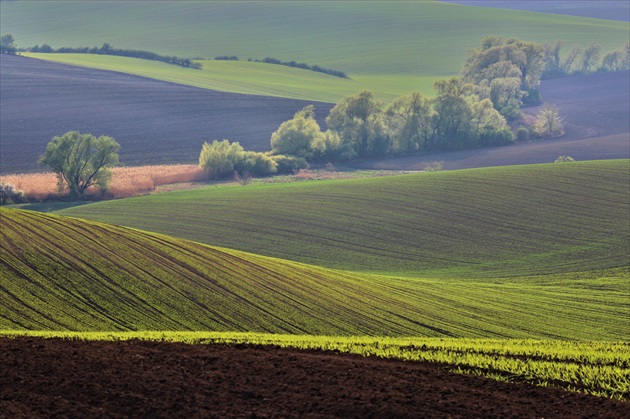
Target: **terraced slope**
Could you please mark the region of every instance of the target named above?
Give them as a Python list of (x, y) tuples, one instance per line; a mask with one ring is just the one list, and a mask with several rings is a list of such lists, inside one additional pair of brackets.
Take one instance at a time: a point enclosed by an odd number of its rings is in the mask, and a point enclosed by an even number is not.
[(135, 230), (63, 217), (3, 208), (0, 212), (0, 329), (73, 330), (177, 330), (240, 331), (339, 335), (392, 335), (492, 337), (548, 337), (574, 339), (622, 339), (627, 325), (628, 300), (625, 280), (620, 273), (608, 272), (609, 278), (593, 277), (586, 280), (557, 278), (559, 284), (505, 284), (396, 279), (339, 272), (207, 246)]
[(237, 187), (209, 188), (91, 204), (63, 210), (58, 213), (159, 232), (192, 240), (331, 268), (411, 276), (472, 277), (502, 277), (583, 271), (629, 266), (630, 173), (627, 160), (501, 167), (375, 178)]

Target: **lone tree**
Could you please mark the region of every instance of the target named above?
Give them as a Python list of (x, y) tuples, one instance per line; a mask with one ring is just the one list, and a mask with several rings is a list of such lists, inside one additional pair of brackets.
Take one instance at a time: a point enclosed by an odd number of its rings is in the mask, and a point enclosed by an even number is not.
[(557, 108), (546, 103), (539, 111), (536, 116), (536, 121), (533, 128), (535, 133), (542, 138), (553, 138), (562, 136), (564, 133), (564, 122)]
[(58, 186), (60, 191), (68, 188), (71, 198), (80, 198), (90, 186), (96, 186), (103, 190), (107, 190), (111, 177), (111, 173), (108, 169), (118, 164), (118, 154), (120, 146), (113, 138), (106, 136), (101, 136), (97, 138), (91, 134), (83, 134), (77, 131), (70, 131), (63, 135), (54, 137), (49, 143), (45, 152), (39, 159), (40, 164), (49, 166), (58, 177)]

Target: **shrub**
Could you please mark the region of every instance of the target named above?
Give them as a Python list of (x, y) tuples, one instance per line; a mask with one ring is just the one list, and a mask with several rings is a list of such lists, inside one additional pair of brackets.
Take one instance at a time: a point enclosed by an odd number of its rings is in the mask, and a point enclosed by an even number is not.
[(14, 203), (15, 204), (26, 202), (26, 196), (24, 191), (16, 189), (14, 185), (9, 183), (0, 182), (0, 204)]
[(275, 161), (277, 168), (277, 173), (282, 174), (289, 174), (294, 173), (302, 169), (308, 168), (308, 163), (304, 158), (292, 156), (282, 155), (273, 155), (269, 157)]
[(490, 126), (483, 129), (478, 139), (478, 144), (483, 147), (490, 146), (501, 146), (510, 144), (514, 142), (514, 135), (509, 128), (497, 128)]
[(523, 119), (523, 113), (519, 107), (513, 105), (509, 105), (501, 109), (500, 113), (506, 120), (511, 122), (514, 121), (518, 121), (522, 119)]
[(516, 131), (516, 140), (520, 142), (526, 142), (530, 140), (530, 131), (527, 127), (523, 126), (520, 126)]
[(242, 155), (240, 159), (235, 163), (234, 167), (235, 171), (241, 174), (241, 176), (248, 174), (251, 176), (267, 176), (277, 172), (277, 163), (269, 156), (263, 153), (250, 151), (246, 151)]
[(233, 176), (235, 170), (235, 165), (239, 163), (243, 158), (245, 152), (238, 142), (231, 143), (227, 140), (219, 141), (216, 140), (211, 143), (205, 142), (202, 147), (202, 150), (199, 157), (199, 165), (208, 172), (209, 177), (212, 179), (224, 178)]
[(573, 162), (576, 160), (571, 157), (566, 155), (562, 155), (564, 156), (560, 156), (553, 162), (557, 163), (566, 162)]
[(433, 161), (429, 162), (424, 162), (422, 167), (424, 171), (431, 172), (439, 171), (443, 169), (443, 166), (444, 162), (442, 161)]

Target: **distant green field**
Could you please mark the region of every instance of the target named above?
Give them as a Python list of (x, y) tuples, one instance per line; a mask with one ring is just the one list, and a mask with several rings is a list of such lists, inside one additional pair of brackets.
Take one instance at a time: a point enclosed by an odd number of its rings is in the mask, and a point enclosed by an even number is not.
[(393, 77), (389, 76), (373, 76), (359, 75), (350, 80), (311, 71), (307, 71), (285, 66), (243, 61), (224, 61), (208, 60), (200, 61), (203, 65), (203, 71), (190, 69), (153, 61), (125, 57), (81, 54), (58, 54), (24, 53), (29, 57), (92, 68), (121, 72), (181, 84), (220, 91), (247, 94), (302, 99), (326, 102), (338, 102), (342, 97), (354, 94), (365, 89), (373, 91), (381, 100), (388, 101), (410, 92), (410, 86), (429, 95), (433, 93), (433, 84), (437, 77), (414, 75)]
[(182, 240), (103, 224), (21, 210), (0, 209), (0, 278), (0, 330), (70, 330), (85, 331), (162, 330), (232, 331), (332, 335), (488, 337), (582, 339), (624, 339), (628, 325), (627, 272), (612, 270), (575, 279), (572, 275), (555, 277), (555, 282), (517, 281), (512, 283), (419, 279), (408, 280), (336, 271), (224, 249), (213, 248)]
[(154, 231), (210, 244), (331, 268), (412, 277), (508, 277), (585, 271), (629, 266), (630, 173), (627, 160), (503, 167), (439, 172), (375, 178), (207, 188), (89, 204), (63, 210), (57, 213)]
[(301, 349), (314, 349), (356, 354), (366, 356), (438, 363), (452, 371), (477, 374), (508, 382), (521, 382), (545, 386), (551, 385), (604, 397), (630, 399), (630, 347), (627, 342), (532, 340), (497, 339), (401, 338), (373, 337), (358, 336), (344, 337), (239, 333), (193, 332), (94, 332), (81, 333), (65, 332), (0, 331), (0, 337), (14, 338), (18, 336), (94, 340), (117, 340), (138, 339), (197, 344), (237, 344), (268, 345)]
[[(385, 99), (416, 90), (432, 95), (431, 80), (458, 74), (466, 58), (466, 50), (478, 46), (485, 35), (494, 34), (540, 42), (567, 41), (567, 49), (576, 44), (600, 43), (605, 50), (621, 48), (628, 41), (628, 23), (549, 14), (466, 6), (430, 1), (373, 1), (297, 2), (275, 1), (239, 2), (213, 1), (153, 2), (148, 10), (146, 2), (60, 2), (56, 1), (38, 2), (1, 2), (0, 23), (4, 32), (13, 32), (20, 47), (47, 43), (53, 46), (100, 46), (105, 41), (119, 48), (150, 50), (165, 55), (195, 58), (209, 58), (222, 55), (236, 55), (242, 59), (271, 57), (286, 61), (294, 60), (346, 72), (357, 85), (357, 90), (369, 87)], [(322, 96), (337, 97), (347, 91), (337, 79), (317, 80), (314, 87), (327, 93), (309, 97), (310, 82), (295, 90), (289, 85), (290, 97), (322, 100)], [(227, 63), (235, 74), (245, 70), (243, 85), (253, 80), (250, 68), (242, 64)], [(264, 94), (278, 90), (266, 73), (260, 80)], [(229, 76), (222, 75), (214, 84), (229, 82)], [(246, 87), (230, 84), (227, 85), (239, 92)], [(147, 69), (149, 76), (161, 70)], [(285, 70), (278, 69), (281, 78)], [(177, 76), (184, 84), (186, 78)]]

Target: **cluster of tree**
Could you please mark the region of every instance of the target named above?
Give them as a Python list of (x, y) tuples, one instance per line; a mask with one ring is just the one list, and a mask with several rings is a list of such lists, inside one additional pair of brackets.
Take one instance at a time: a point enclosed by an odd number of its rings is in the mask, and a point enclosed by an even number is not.
[(266, 176), (277, 173), (291, 173), (300, 169), (306, 168), (308, 164), (305, 159), (296, 156), (274, 155), (259, 152), (247, 151), (237, 142), (232, 143), (227, 140), (219, 141), (215, 140), (211, 143), (207, 142), (203, 144), (199, 159), (199, 165), (207, 172), (210, 179), (222, 179), (237, 176), (244, 179), (250, 176)]
[(496, 109), (508, 115), (513, 108), (517, 108), (524, 104), (537, 104), (540, 100), (540, 96), (537, 91), (545, 65), (545, 50), (542, 45), (531, 42), (526, 42), (515, 38), (509, 39), (496, 36), (487, 36), (482, 41), (481, 48), (472, 49), (462, 71), (464, 81), (475, 85), (475, 93), (482, 99), (490, 99)]
[(608, 52), (602, 58), (600, 45), (593, 43), (585, 47), (575, 46), (565, 54), (561, 55), (561, 50), (567, 44), (563, 41), (558, 41), (553, 44), (544, 44), (545, 58), (545, 65), (542, 76), (545, 79), (568, 76), (575, 74), (585, 74), (599, 71), (604, 72), (613, 71), (630, 70), (630, 43), (626, 44), (624, 48)]
[(201, 65), (187, 58), (181, 58), (174, 56), (163, 56), (153, 52), (148, 51), (113, 48), (109, 43), (104, 43), (100, 48), (96, 47), (63, 47), (55, 49), (45, 43), (41, 46), (37, 45), (28, 49), (26, 51), (44, 53), (69, 53), (92, 54), (110, 55), (130, 57), (158, 61), (189, 68), (200, 69)]
[[(283, 65), (298, 68), (322, 73), (342, 78), (349, 79), (346, 73), (336, 70), (328, 69), (321, 67), (317, 65), (311, 65), (304, 63), (298, 63), (294, 61), (286, 62), (273, 58), (265, 58), (262, 60), (252, 60), (251, 58), (247, 61), (260, 62), (271, 64)], [(229, 56), (226, 55), (214, 57), (215, 60), (226, 60), (237, 61), (239, 60), (238, 56)]]
[(281, 65), (303, 69), (326, 74), (345, 79), (350, 79), (344, 72), (336, 70), (328, 69), (321, 67), (317, 65), (311, 65), (304, 63), (298, 63), (295, 61), (291, 61), (287, 62), (272, 58), (267, 57), (262, 60), (253, 60), (256, 62), (261, 62), (265, 63)]
[(0, 53), (12, 54), (16, 54), (17, 50), (17, 45), (15, 44), (15, 40), (14, 36), (10, 33), (5, 33), (0, 36)]
[(113, 138), (106, 136), (101, 136), (97, 138), (91, 134), (83, 134), (77, 131), (70, 131), (63, 135), (54, 137), (48, 144), (45, 153), (40, 157), (39, 164), (48, 166), (58, 176), (58, 191), (68, 190), (70, 197), (76, 199), (82, 197), (91, 186), (99, 187), (102, 191), (107, 191), (111, 177), (111, 173), (108, 169), (118, 164), (118, 154), (120, 146)]
[(326, 120), (329, 129), (323, 133), (315, 120), (312, 107), (308, 107), (295, 114), (294, 118), (282, 124), (272, 136), (271, 141), (272, 152), (298, 156), (317, 162), (342, 162), (357, 157), (380, 157), (393, 154), (421, 151), (451, 150), (513, 143), (514, 137), (505, 120), (493, 106), (489, 99), (480, 99), (474, 91), (474, 86), (464, 82), (462, 78), (457, 77), (436, 82), (437, 97), (428, 98), (417, 92), (395, 99), (387, 108), (368, 90), (342, 99), (330, 112)]

